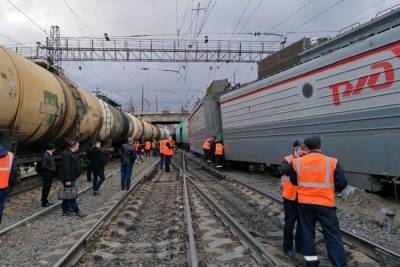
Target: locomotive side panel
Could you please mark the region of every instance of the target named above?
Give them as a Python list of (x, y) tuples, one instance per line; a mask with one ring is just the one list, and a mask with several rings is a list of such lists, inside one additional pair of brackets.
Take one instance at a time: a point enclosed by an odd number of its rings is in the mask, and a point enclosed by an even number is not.
[(282, 157), (290, 152), (293, 141), (312, 134), (320, 134), (323, 138), (323, 149), (327, 154), (338, 157), (346, 171), (358, 173), (395, 176), (400, 176), (400, 166), (396, 163), (400, 157), (400, 81), (400, 43), (398, 39), (400, 32), (398, 27), (391, 30), (296, 67), (292, 69), (258, 82), (235, 92), (225, 95), (221, 98), (222, 118), (226, 156), (228, 160), (279, 164)]

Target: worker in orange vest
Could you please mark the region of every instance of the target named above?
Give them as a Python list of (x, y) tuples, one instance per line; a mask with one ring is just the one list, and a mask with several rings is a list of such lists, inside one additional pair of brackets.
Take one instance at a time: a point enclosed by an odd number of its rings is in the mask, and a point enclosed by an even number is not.
[(164, 155), (165, 169), (166, 172), (170, 172), (170, 164), (172, 157), (174, 153), (173, 148), (174, 150), (173, 140), (172, 142), (170, 137), (167, 141), (166, 139), (163, 155)]
[(294, 228), (297, 222), (296, 232), (295, 237), (295, 248), (296, 252), (301, 252), (301, 231), (300, 224), (298, 218), (297, 186), (293, 185), (290, 180), (289, 173), (290, 163), (296, 158), (303, 156), (304, 152), (304, 145), (302, 141), (298, 140), (294, 142), (292, 152), (291, 154), (284, 157), (281, 164), (281, 191), (283, 200), (284, 212), (285, 217), (284, 218), (283, 246), (283, 250), (286, 255), (293, 259), (295, 255), (293, 251), (293, 234)]
[(151, 144), (150, 140), (147, 140), (145, 143), (145, 149), (146, 157), (150, 157), (150, 153), (151, 147), (152, 144)]
[(302, 248), (306, 266), (319, 266), (318, 259), (315, 248), (315, 227), (317, 220), (322, 227), (329, 259), (334, 266), (347, 266), (346, 256), (341, 238), (339, 223), (336, 213), (335, 202), (335, 192), (340, 192), (348, 185), (343, 170), (338, 162), (336, 158), (326, 156), (321, 153), (321, 138), (318, 136), (312, 136), (305, 139), (304, 143), (310, 151), (307, 155), (294, 159), (289, 167), (290, 179), (293, 185), (297, 185), (297, 189), (299, 208), (299, 215), (302, 231)]
[(224, 150), (224, 146), (222, 142), (223, 141), (217, 141), (215, 145), (215, 149), (214, 154), (215, 158), (216, 168), (222, 168), (223, 166)]
[(203, 146), (202, 146), (204, 153), (205, 159), (207, 162), (211, 162), (211, 157), (210, 153), (211, 147), (211, 142), (212, 138), (206, 138), (203, 143)]
[(136, 141), (133, 145), (136, 151), (139, 152), (139, 148), (140, 144), (139, 141)]
[(17, 167), (14, 155), (5, 148), (0, 144), (0, 225), (1, 225), (4, 207), (6, 199), (12, 187), (16, 182), (17, 175), (18, 171), (17, 172)]
[(159, 148), (160, 152), (160, 169), (163, 170), (164, 162), (164, 155), (166, 148), (166, 144), (167, 140), (166, 139), (162, 139), (161, 141), (160, 139), (160, 150)]

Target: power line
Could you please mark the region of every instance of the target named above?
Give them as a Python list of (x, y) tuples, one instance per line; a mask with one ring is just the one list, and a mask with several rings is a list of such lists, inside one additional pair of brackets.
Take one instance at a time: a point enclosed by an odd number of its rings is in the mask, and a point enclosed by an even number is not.
[(251, 2), (252, 2), (252, 0), (248, 0), (247, 4), (243, 11), (242, 12), (238, 21), (232, 33), (232, 36), (236, 31), (237, 29), (240, 24), (243, 17), (249, 7)]
[(242, 27), (239, 32), (242, 32), (247, 25), (254, 16), (255, 14), (259, 9), (263, 3), (263, 0), (260, 0), (256, 7), (255, 7), (253, 11), (248, 18)]
[(214, 0), (213, 4), (210, 9), (208, 13), (207, 12), (208, 8), (210, 5), (212, 0), (210, 0), (209, 4), (206, 9), (202, 24), (201, 25), (196, 37), (194, 38), (197, 39), (201, 32), (209, 17), (216, 4), (218, 1), (219, 0)]
[(294, 28), (292, 31), (294, 31), (300, 28), (317, 18), (329, 11), (343, 2), (345, 0), (340, 0), (332, 5), (331, 5), (327, 8), (323, 10), (314, 16), (307, 20), (303, 23)]
[(48, 35), (47, 31), (44, 29), (30, 17), (23, 11), (11, 1), (9, 0), (5, 0), (11, 5), (20, 13), (33, 24), (41, 31), (45, 33), (47, 35)]
[(62, 0), (64, 3), (75, 17), (79, 20), (79, 22), (83, 24), (87, 29), (92, 36), (94, 36), (94, 34), (89, 27), (80, 17), (72, 8), (68, 3), (66, 0)]
[(281, 25), (287, 21), (291, 18), (298, 14), (298, 13), (310, 4), (313, 0), (310, 0), (303, 5), (291, 13), (286, 17), (284, 19), (273, 25), (268, 28), (267, 31), (271, 31), (274, 28), (279, 25)]
[(16, 44), (20, 44), (21, 43), (13, 39), (2, 34), (0, 34), (0, 37), (6, 40), (11, 41), (11, 42)]

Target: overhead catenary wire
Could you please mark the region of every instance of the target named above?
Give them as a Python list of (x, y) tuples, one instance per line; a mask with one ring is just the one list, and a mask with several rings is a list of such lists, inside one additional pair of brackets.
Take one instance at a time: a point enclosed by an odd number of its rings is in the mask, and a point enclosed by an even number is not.
[(288, 20), (296, 15), (302, 10), (308, 6), (313, 0), (309, 0), (304, 4), (303, 5), (292, 12), (287, 16), (280, 21), (273, 25), (267, 28), (267, 31), (270, 31), (279, 25), (281, 25), (288, 21)]
[(248, 1), (239, 18), (236, 24), (231, 36), (230, 35), (230, 39), (234, 33), (235, 34), (237, 29), (240, 24), (242, 20), (244, 15), (248, 9), (252, 0), (248, 0)]
[(11, 5), (21, 14), (28, 20), (37, 28), (41, 31), (47, 35), (48, 35), (48, 32), (44, 29), (36, 22), (21, 9), (15, 4), (10, 0), (5, 0)]
[(93, 37), (94, 35), (94, 34), (92, 30), (90, 28), (80, 17), (73, 9), (66, 0), (61, 0), (68, 8), (71, 12), (78, 20), (83, 26), (84, 24), (84, 26)]
[(344, 2), (344, 0), (339, 0), (339, 1), (329, 6), (307, 20), (301, 24), (297, 26), (293, 29), (290, 31), (295, 31), (300, 28), (314, 20), (324, 14), (331, 10), (335, 7)]

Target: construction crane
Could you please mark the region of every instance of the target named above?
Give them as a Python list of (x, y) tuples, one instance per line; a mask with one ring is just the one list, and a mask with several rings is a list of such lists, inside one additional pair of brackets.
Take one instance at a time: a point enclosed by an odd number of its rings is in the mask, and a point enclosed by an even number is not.
[(228, 40), (209, 40), (207, 36), (206, 41), (200, 41), (176, 39), (144, 39), (133, 37), (113, 37), (106, 33), (101, 38), (79, 37), (60, 37), (60, 28), (57, 26), (51, 26), (50, 37), (47, 37), (45, 43), (37, 42), (37, 47), (20, 47), (8, 48), (29, 59), (37, 61), (46, 60), (52, 65), (60, 67), (63, 61), (98, 61), (121, 62), (214, 62), (237, 63), (254, 63), (271, 54), (280, 49), (280, 41), (250, 41)]

